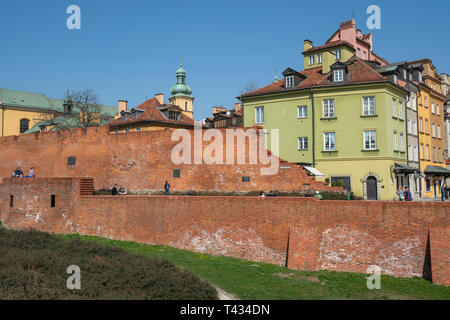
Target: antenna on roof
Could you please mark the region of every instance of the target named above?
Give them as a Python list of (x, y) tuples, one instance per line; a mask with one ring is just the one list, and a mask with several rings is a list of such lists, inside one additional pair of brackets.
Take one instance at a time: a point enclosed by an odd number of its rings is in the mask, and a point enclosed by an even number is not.
[(353, 20), (355, 17), (355, 13), (354, 8), (352, 12), (353, 18), (352, 16)]

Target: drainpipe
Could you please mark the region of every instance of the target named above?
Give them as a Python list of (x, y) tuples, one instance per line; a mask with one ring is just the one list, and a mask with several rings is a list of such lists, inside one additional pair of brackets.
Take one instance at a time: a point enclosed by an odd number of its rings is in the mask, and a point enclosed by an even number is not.
[(315, 167), (315, 129), (314, 102), (314, 97), (312, 88), (310, 88), (311, 109), (312, 123), (312, 159), (313, 167)]

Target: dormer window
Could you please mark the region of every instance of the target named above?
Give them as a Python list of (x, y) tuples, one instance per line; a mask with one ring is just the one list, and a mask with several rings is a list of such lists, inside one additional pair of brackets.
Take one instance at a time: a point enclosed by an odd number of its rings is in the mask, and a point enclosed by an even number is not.
[(333, 73), (333, 81), (336, 82), (342, 82), (343, 80), (343, 73), (344, 73), (342, 69), (338, 69), (340, 70), (335, 70)]
[(180, 113), (178, 112), (173, 111), (169, 111), (169, 119), (174, 120), (180, 120)]
[(285, 79), (285, 87), (288, 88), (294, 87), (294, 76), (287, 76)]
[(315, 61), (314, 54), (313, 54), (308, 57), (309, 59), (309, 65), (314, 65), (314, 59)]

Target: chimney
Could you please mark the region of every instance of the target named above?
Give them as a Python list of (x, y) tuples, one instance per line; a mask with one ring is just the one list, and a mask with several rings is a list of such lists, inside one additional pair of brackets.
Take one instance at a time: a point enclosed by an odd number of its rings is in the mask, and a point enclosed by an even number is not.
[(164, 94), (162, 93), (159, 93), (155, 94), (156, 99), (160, 105), (163, 105), (164, 103)]
[(237, 112), (241, 111), (242, 106), (241, 103), (235, 103), (235, 111)]
[(313, 42), (307, 39), (305, 39), (304, 42), (304, 51), (306, 51), (312, 48), (313, 48)]
[(127, 110), (127, 106), (128, 102), (127, 100), (119, 100), (118, 103), (118, 111), (119, 115), (120, 115), (122, 111), (126, 111)]

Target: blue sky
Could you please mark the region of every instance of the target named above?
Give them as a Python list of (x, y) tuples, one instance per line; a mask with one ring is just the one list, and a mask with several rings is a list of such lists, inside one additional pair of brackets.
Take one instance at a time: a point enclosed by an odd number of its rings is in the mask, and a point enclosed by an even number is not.
[[(272, 81), (275, 68), (281, 73), (287, 67), (303, 70), (303, 40), (309, 38), (316, 45), (322, 45), (339, 26), (340, 22), (351, 19), (354, 11), (357, 25), (364, 33), (372, 31), (374, 38), (374, 51), (392, 62), (425, 58), (432, 59), (439, 72), (450, 73), (449, 1), (438, 0), (420, 1), (302, 1), (204, 0), (140, 1), (72, 0), (10, 1), (0, 0), (0, 38), (2, 43), (0, 53), (0, 87), (42, 93), (53, 98), (61, 98), (67, 89), (73, 90), (87, 88), (95, 90), (104, 104), (117, 105), (117, 99), (127, 99), (132, 108), (160, 91), (168, 98), (171, 86), (175, 84), (180, 52), (187, 72), (187, 82), (193, 90), (194, 102), (194, 117), (199, 120), (212, 114), (212, 105), (232, 107), (240, 90), (251, 80), (262, 86)], [(68, 30), (66, 9), (71, 3), (81, 7), (81, 30)], [(381, 30), (367, 30), (367, 6), (375, 4), (381, 8)]]

